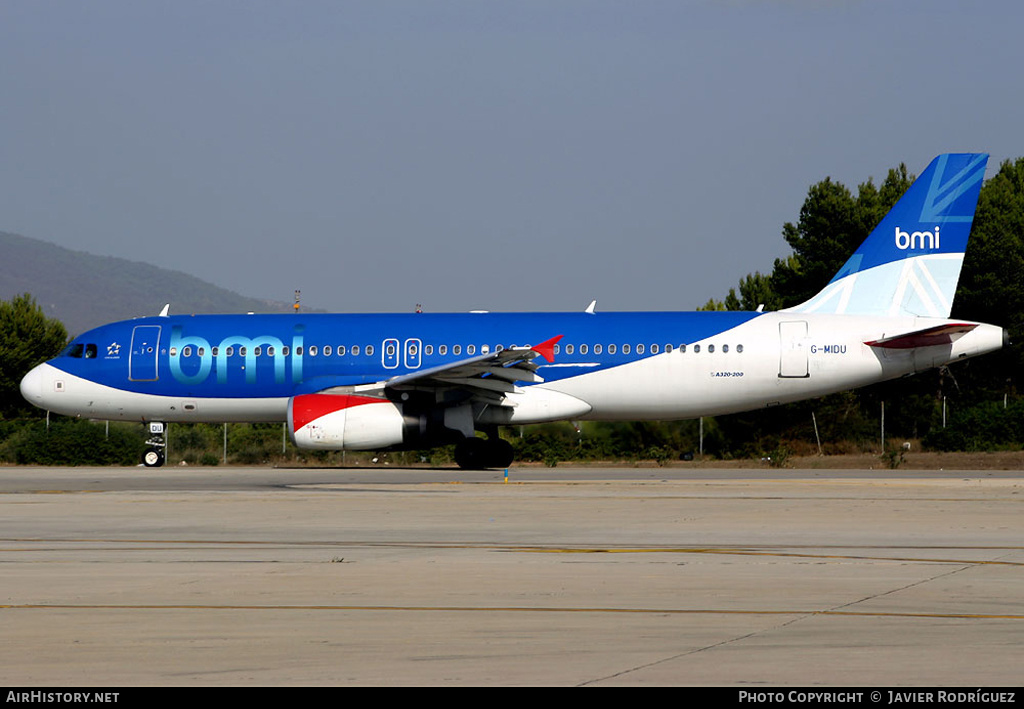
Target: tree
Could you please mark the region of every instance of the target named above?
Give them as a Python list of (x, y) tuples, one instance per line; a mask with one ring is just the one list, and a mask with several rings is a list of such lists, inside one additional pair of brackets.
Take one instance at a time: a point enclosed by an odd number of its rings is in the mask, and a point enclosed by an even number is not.
[(880, 189), (876, 188), (870, 179), (859, 186), (856, 199), (845, 186), (828, 178), (812, 186), (801, 210), (797, 224), (786, 223), (783, 228), (784, 237), (795, 253), (790, 258), (777, 260), (771, 277), (774, 290), (783, 307), (790, 307), (808, 300), (825, 286), (912, 184), (915, 178), (908, 173), (905, 164), (890, 170)]
[(17, 417), (34, 409), (22, 398), (19, 387), (22, 377), (33, 367), (59, 354), (67, 342), (67, 333), (62, 323), (45, 315), (32, 296), (26, 293), (15, 297), (9, 301), (0, 301), (0, 418), (7, 419)]
[[(739, 284), (740, 298), (737, 307), (729, 309), (751, 311), (763, 306), (764, 310), (772, 311), (781, 308), (781, 302), (773, 287), (771, 276), (762, 275), (759, 271), (744, 277)], [(730, 288), (730, 296), (735, 292)]]
[[(1024, 157), (1002, 163), (997, 174), (985, 183), (982, 188), (952, 313), (954, 317), (995, 324), (1004, 328), (1018, 342), (1024, 332), (1024, 280), (1020, 277), (1024, 270)], [(1001, 398), (1002, 394), (1020, 387), (1016, 379), (1024, 363), (1024, 350), (1017, 345), (988, 356), (976, 366), (955, 369), (958, 384), (966, 398), (972, 402), (986, 398)]]
[[(704, 305), (697, 308), (696, 310), (709, 312), (720, 311), (724, 311), (728, 309), (724, 303), (713, 298), (710, 298)], [(734, 291), (730, 290), (730, 295), (735, 296)]]
[(811, 186), (796, 223), (786, 223), (783, 227), (783, 236), (793, 251), (788, 257), (776, 260), (771, 274), (750, 273), (740, 281), (738, 295), (733, 287), (724, 301), (710, 300), (700, 310), (756, 310), (760, 304), (768, 311), (795, 306), (809, 299), (824, 287), (912, 184), (915, 178), (903, 164), (890, 170), (880, 188), (870, 180), (859, 185), (856, 198), (844, 185), (829, 178)]

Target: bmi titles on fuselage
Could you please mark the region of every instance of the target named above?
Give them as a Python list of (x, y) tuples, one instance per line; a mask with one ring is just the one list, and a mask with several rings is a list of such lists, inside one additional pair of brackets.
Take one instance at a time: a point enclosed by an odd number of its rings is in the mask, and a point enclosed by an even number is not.
[[(174, 325), (171, 330), (169, 366), (173, 378), (182, 384), (195, 385), (205, 381), (210, 377), (215, 359), (217, 383), (223, 384), (228, 380), (228, 357), (232, 356), (237, 346), (239, 356), (245, 357), (245, 380), (248, 385), (256, 382), (257, 358), (263, 355), (262, 347), (267, 349), (265, 354), (273, 359), (275, 384), (285, 383), (286, 362), (291, 364), (292, 383), (302, 383), (303, 360), (302, 356), (304, 325), (298, 324), (292, 327), (293, 333), (290, 346), (284, 344), (280, 338), (267, 335), (252, 338), (239, 335), (229, 335), (213, 347), (206, 338), (198, 336), (182, 336), (182, 326)], [(192, 373), (185, 372), (182, 363), (192, 361), (193, 357), (185, 356), (186, 348), (194, 348), (196, 368)]]

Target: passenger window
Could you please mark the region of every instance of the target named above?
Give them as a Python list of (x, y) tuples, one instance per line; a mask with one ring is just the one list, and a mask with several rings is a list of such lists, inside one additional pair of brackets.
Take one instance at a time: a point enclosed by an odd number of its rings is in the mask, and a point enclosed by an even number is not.
[(460, 355), (461, 353), (461, 345), (454, 345), (453, 348), (453, 354), (456, 355)]
[(439, 346), (439, 354), (443, 356), (447, 354), (448, 346), (443, 344)]
[(611, 344), (608, 346), (608, 350), (609, 354), (616, 354), (617, 350), (617, 346), (615, 344)]
[(587, 344), (581, 344), (579, 349), (580, 353), (580, 354), (584, 354), (584, 355), (588, 353), (589, 349)]
[(623, 354), (629, 354), (631, 350), (631, 346), (629, 344), (625, 344), (622, 346), (622, 350)]
[(374, 352), (374, 346), (372, 345), (367, 345), (365, 348), (365, 354), (368, 356), (372, 356)]
[(226, 350), (226, 356), (228, 357), (232, 357), (234, 353), (234, 349), (233, 346), (229, 346)]
[(467, 355), (471, 355), (475, 354), (476, 349), (475, 345), (470, 344), (472, 345), (467, 346)]
[(429, 356), (433, 354), (433, 345), (427, 345), (424, 347), (424, 351), (425, 355)]
[(722, 349), (723, 353), (728, 353), (729, 349), (729, 346), (730, 345), (726, 344), (722, 346)]
[(308, 352), (309, 356), (314, 357), (317, 355), (318, 350), (316, 346), (310, 346)]
[(651, 350), (652, 354), (657, 354), (659, 351), (659, 345), (655, 344), (651, 345)]
[(351, 354), (354, 356), (358, 356), (360, 352), (360, 347), (357, 345), (353, 345), (351, 349)]
[(599, 355), (603, 352), (603, 348), (601, 344), (595, 344), (594, 347), (594, 352)]
[(182, 356), (188, 358), (186, 357), (190, 357), (192, 353), (191, 346), (187, 346), (182, 349)]
[(273, 357), (275, 354), (275, 348), (272, 346), (268, 346), (267, 351), (268, 356)]
[(670, 344), (666, 344), (665, 347), (665, 353), (669, 353), (673, 352), (673, 346)]
[(282, 355), (286, 357), (290, 355), (290, 350), (289, 346), (285, 345), (286, 346), (282, 346)]
[(337, 348), (337, 352), (339, 356), (344, 356), (346, 353), (346, 347), (343, 345), (339, 345)]
[(695, 344), (693, 347), (693, 352), (695, 353), (699, 353), (700, 351), (700, 346), (699, 344)]
[(709, 344), (708, 347), (708, 351), (709, 353), (713, 353), (715, 351), (715, 347), (713, 344)]
[(737, 348), (737, 353), (742, 353), (743, 351), (743, 346), (742, 344), (738, 344), (736, 350)]
[(574, 354), (574, 345), (570, 344), (567, 344), (565, 350), (566, 348), (566, 354), (570, 355)]
[(687, 346), (685, 344), (681, 344), (679, 347), (679, 351), (684, 354), (687, 350)]
[(638, 354), (643, 354), (645, 350), (645, 346), (642, 344), (638, 344), (636, 348), (637, 355)]

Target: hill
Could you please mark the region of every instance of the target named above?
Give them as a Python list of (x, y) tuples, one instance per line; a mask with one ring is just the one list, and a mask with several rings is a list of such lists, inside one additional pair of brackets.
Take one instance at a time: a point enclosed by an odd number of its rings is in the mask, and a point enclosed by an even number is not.
[(290, 312), (291, 304), (250, 298), (213, 285), (187, 274), (120, 258), (99, 256), (69, 249), (43, 241), (0, 231), (0, 299), (7, 300), (15, 295), (27, 292), (34, 296), (48, 316), (60, 319), (71, 336), (108, 322), (159, 313), (165, 303), (170, 302), (172, 313), (267, 312)]

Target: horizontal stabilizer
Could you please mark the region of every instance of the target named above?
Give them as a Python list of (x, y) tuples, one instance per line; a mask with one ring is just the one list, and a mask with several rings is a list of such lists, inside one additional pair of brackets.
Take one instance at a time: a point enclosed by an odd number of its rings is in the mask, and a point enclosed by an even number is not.
[(890, 349), (905, 349), (950, 344), (954, 335), (967, 333), (975, 329), (978, 324), (964, 323), (950, 323), (912, 332), (883, 338), (877, 340), (865, 342), (867, 346)]

